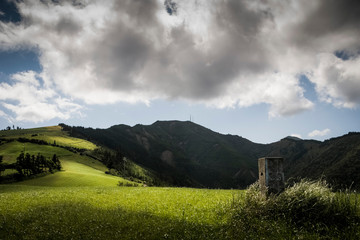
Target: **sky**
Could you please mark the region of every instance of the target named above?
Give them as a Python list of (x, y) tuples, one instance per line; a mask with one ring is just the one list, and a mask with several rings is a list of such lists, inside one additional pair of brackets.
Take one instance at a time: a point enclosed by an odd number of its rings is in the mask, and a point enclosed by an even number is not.
[(258, 143), (271, 143), (288, 136), (296, 136), (303, 139), (323, 140), (343, 135), (351, 131), (360, 132), (360, 0), (350, 0), (178, 0), (0, 0), (0, 130), (10, 126), (25, 128), (55, 125), (59, 123), (96, 128), (106, 128), (118, 124), (134, 125), (139, 124), (149, 125), (158, 120), (169, 120), (192, 121), (219, 133), (238, 135)]

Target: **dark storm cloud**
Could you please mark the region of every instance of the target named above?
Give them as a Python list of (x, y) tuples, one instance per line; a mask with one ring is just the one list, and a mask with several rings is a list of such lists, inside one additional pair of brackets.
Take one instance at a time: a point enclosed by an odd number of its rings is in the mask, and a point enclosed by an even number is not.
[(69, 35), (75, 34), (81, 31), (81, 26), (72, 19), (64, 16), (65, 17), (61, 17), (58, 22), (55, 26), (56, 31), (57, 31), (61, 34), (71, 34)]
[(119, 30), (114, 32), (109, 32), (105, 35), (105, 39), (99, 43), (99, 47), (93, 50), (93, 54), (97, 56), (97, 58), (93, 59), (94, 67), (94, 71), (100, 75), (107, 87), (123, 90), (133, 88), (135, 83), (134, 83), (133, 79), (137, 72), (141, 71), (144, 65), (149, 59), (149, 55), (152, 50), (150, 43), (143, 38), (141, 34), (131, 29), (123, 28), (119, 25), (117, 26)]
[(355, 31), (360, 31), (360, 1), (356, 0), (321, 0), (318, 5), (316, 9), (312, 11), (308, 14), (306, 20), (302, 24), (302, 30), (307, 36), (312, 37), (316, 37), (339, 31), (344, 31), (348, 30)]
[[(298, 22), (294, 27), (293, 41), (304, 47), (314, 45), (321, 49), (321, 45), (331, 45), (329, 42), (324, 44), (325, 38), (328, 38), (328, 41), (335, 41), (331, 38), (336, 35), (341, 36), (345, 39), (351, 36), (360, 36), (360, 1), (354, 0), (344, 0), (340, 1), (336, 0), (319, 0), (315, 6), (315, 8), (307, 12), (304, 18), (304, 21)], [(348, 42), (343, 46), (341, 43), (341, 39), (337, 39), (338, 43), (338, 49), (334, 49), (334, 51), (339, 51), (356, 52), (360, 49), (360, 45), (359, 41)]]
[(159, 3), (155, 0), (149, 0), (145, 1), (141, 0), (124, 0), (120, 1), (115, 1), (114, 8), (120, 14), (124, 14), (128, 16), (130, 21), (136, 24), (134, 25), (140, 28), (140, 29), (148, 27), (152, 28), (154, 27), (158, 27), (159, 23), (156, 17), (156, 13), (159, 8)]
[(18, 25), (0, 24), (0, 28), (6, 34), (0, 34), (0, 43), (4, 43), (2, 48), (26, 44), (38, 47), (43, 71), (41, 75), (49, 85), (53, 84), (65, 94), (92, 103), (111, 103), (119, 101), (136, 102), (148, 102), (155, 98), (180, 99), (221, 107), (249, 106), (262, 103), (270, 104), (270, 116), (282, 115), (287, 116), (312, 108), (313, 104), (303, 96), (304, 90), (300, 85), (298, 76), (305, 73), (316, 86), (316, 90), (324, 99), (340, 106), (353, 107), (360, 101), (351, 89), (359, 89), (358, 51), (359, 45), (359, 1), (314, 0), (310, 3), (306, 1), (277, 1), (217, 0), (197, 1), (153, 0), (63, 1), (59, 2), (34, 0), (17, 4), (24, 20)]
[[(161, 90), (166, 85), (166, 90), (169, 94), (171, 98), (185, 98), (201, 100), (209, 99), (220, 96), (228, 86), (241, 73), (263, 72), (269, 65), (266, 59), (266, 53), (263, 49), (257, 37), (262, 22), (266, 16), (255, 12), (247, 8), (243, 1), (226, 1), (224, 2), (215, 2), (214, 11), (214, 16), (209, 24), (209, 32), (214, 35), (208, 41), (209, 47), (205, 50), (198, 47), (194, 34), (190, 32), (188, 26), (185, 24), (172, 28), (170, 34), (170, 43), (162, 52), (158, 53), (163, 63), (162, 76), (156, 76), (160, 67), (153, 67), (154, 71), (149, 70), (146, 75), (153, 80), (152, 85)], [(174, 70), (172, 74), (168, 70), (170, 69)]]
[(120, 14), (106, 23), (106, 29), (104, 29), (97, 48), (90, 48), (92, 56), (98, 56), (95, 58), (91, 57), (93, 60), (94, 70), (103, 81), (105, 87), (113, 89), (128, 90), (137, 87), (134, 79), (154, 53), (152, 36), (146, 36), (150, 34), (160, 35), (162, 30), (157, 21), (156, 16), (157, 5), (155, 1), (127, 0), (129, 1), (117, 1), (114, 6), (115, 10)]
[(262, 24), (263, 17), (263, 13), (258, 11), (250, 10), (244, 1), (231, 0), (227, 1), (218, 3), (216, 8), (216, 22), (220, 27), (232, 32), (235, 35), (242, 38), (253, 37), (259, 30)]

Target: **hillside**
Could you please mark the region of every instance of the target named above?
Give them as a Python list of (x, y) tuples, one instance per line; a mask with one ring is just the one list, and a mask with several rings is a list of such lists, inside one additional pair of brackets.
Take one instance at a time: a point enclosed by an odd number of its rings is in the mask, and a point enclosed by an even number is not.
[(187, 186), (221, 188), (227, 188), (245, 186), (255, 181), (257, 173), (257, 162), (255, 161), (260, 155), (256, 152), (261, 151), (261, 144), (256, 144), (238, 136), (224, 135), (216, 133), (199, 125), (189, 122), (181, 122), (177, 121), (165, 122), (159, 121), (149, 126), (138, 125), (131, 127), (124, 125), (120, 125), (114, 126), (108, 129), (96, 129), (77, 127), (69, 129), (73, 136), (81, 137), (95, 142), (113, 149), (117, 148), (121, 148), (130, 159), (157, 172), (160, 177), (173, 185)]
[(359, 188), (360, 178), (360, 133), (351, 133), (341, 137), (321, 142), (313, 140), (304, 140), (288, 137), (271, 144), (257, 144), (239, 136), (219, 134), (192, 122), (170, 121), (158, 121), (151, 125), (137, 125), (133, 127), (122, 125), (118, 125), (105, 129), (97, 129), (65, 126), (65, 130), (69, 131), (72, 136), (82, 138), (113, 149), (121, 148), (125, 155), (137, 163), (153, 170), (162, 179), (173, 185), (186, 186), (220, 188), (246, 187), (257, 179), (257, 159), (266, 156), (280, 156), (285, 158), (285, 175), (287, 179), (303, 177), (314, 179), (323, 177), (338, 186), (350, 186)]
[[(352, 133), (322, 142), (313, 140), (303, 140), (291, 137), (287, 137), (277, 142), (269, 144), (257, 144), (239, 136), (219, 134), (192, 122), (170, 121), (158, 121), (149, 126), (139, 125), (132, 127), (124, 125), (118, 125), (105, 129), (97, 129), (78, 127), (70, 127), (65, 125), (32, 129), (0, 131), (0, 153), (5, 164), (14, 164), (18, 155), (24, 151), (32, 155), (40, 153), (49, 159), (54, 153), (58, 156), (63, 166), (63, 171), (41, 177), (47, 181), (35, 179), (24, 181), (36, 185), (49, 184), (60, 185), (70, 183), (87, 186), (95, 184), (115, 184), (121, 181), (128, 182), (120, 176), (127, 177), (129, 184), (132, 180), (153, 185), (166, 185), (219, 188), (243, 188), (257, 180), (257, 159), (264, 156), (280, 156), (285, 158), (284, 166), (286, 179), (297, 179), (306, 177), (312, 179), (324, 178), (337, 187), (348, 187), (359, 188), (360, 178), (360, 133)], [(111, 164), (104, 162), (103, 155), (108, 151), (113, 152), (113, 158)], [(16, 169), (6, 169), (2, 177), (16, 173)], [(119, 152), (121, 156), (116, 159), (115, 155)], [(106, 174), (110, 170), (114, 176)], [(122, 161), (123, 157), (127, 162)]]
[[(137, 183), (133, 183), (120, 177), (106, 174), (107, 168), (102, 162), (90, 157), (87, 153), (91, 152), (98, 147), (94, 144), (85, 140), (76, 138), (69, 136), (67, 132), (62, 131), (60, 126), (47, 127), (34, 129), (11, 130), (7, 131), (0, 131), (0, 154), (3, 164), (7, 168), (2, 173), (0, 179), (6, 182), (12, 181), (13, 177), (24, 181), (19, 182), (20, 185), (41, 186), (59, 186), (63, 187), (70, 186), (116, 186), (120, 182), (137, 185)], [(41, 174), (37, 176), (24, 177), (19, 175), (16, 170), (11, 168), (11, 165), (15, 164), (20, 153), (22, 152), (31, 155), (36, 155), (40, 154), (49, 159), (55, 154), (59, 159), (61, 163), (62, 169), (53, 173)]]

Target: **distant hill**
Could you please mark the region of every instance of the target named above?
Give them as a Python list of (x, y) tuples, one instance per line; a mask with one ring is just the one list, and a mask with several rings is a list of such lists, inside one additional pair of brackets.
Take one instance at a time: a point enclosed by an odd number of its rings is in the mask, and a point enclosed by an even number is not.
[[(30, 129), (21, 129), (0, 131), (0, 158), (1, 156), (0, 166), (5, 167), (0, 172), (0, 183), (7, 183), (17, 181), (19, 185), (42, 186), (47, 186), (51, 187), (58, 186), (64, 187), (103, 186), (115, 186), (119, 184), (126, 185), (140, 185), (137, 183), (123, 178), (119, 176), (115, 176), (105, 173), (108, 169), (104, 164), (93, 157), (91, 153), (98, 147), (94, 144), (85, 140), (69, 136), (67, 132), (64, 132), (60, 126), (47, 127)], [(29, 176), (22, 176), (11, 166), (15, 164), (20, 153), (35, 155), (40, 154), (49, 159), (55, 154), (59, 159), (61, 163), (61, 171), (57, 171), (52, 174), (41, 174)]]
[(141, 165), (156, 172), (159, 178), (173, 185), (198, 187), (225, 188), (245, 187), (255, 181), (258, 176), (257, 159), (266, 156), (280, 156), (285, 158), (285, 174), (287, 179), (292, 178), (305, 177), (313, 179), (322, 177), (339, 186), (347, 186), (360, 187), (360, 133), (350, 133), (341, 137), (331, 139), (323, 142), (312, 140), (304, 140), (293, 137), (287, 137), (277, 142), (269, 144), (258, 144), (238, 136), (220, 134), (192, 122), (170, 121), (158, 121), (151, 125), (137, 125), (133, 127), (125, 125), (116, 125), (106, 129), (98, 129), (63, 126), (73, 136), (85, 139), (112, 149), (121, 149), (128, 158)]

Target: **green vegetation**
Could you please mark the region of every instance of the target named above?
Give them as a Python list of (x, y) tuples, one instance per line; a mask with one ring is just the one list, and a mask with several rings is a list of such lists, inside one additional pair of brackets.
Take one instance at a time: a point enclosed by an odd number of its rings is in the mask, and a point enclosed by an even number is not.
[(38, 186), (12, 185), (0, 185), (0, 239), (155, 239), (359, 239), (360, 235), (359, 208), (357, 200), (358, 196), (352, 193), (333, 193), (327, 186), (320, 182), (300, 182), (279, 195), (266, 198), (261, 194), (255, 184), (247, 190), (216, 190), (183, 188), (135, 187), (110, 187), (98, 186), (78, 187), (69, 185), (65, 187)]
[[(121, 147), (124, 156), (140, 165), (152, 170), (163, 182), (167, 182), (169, 185), (199, 187), (222, 188), (230, 188), (245, 187), (255, 181), (257, 168), (255, 163), (256, 155), (250, 152), (257, 149), (259, 145), (237, 136), (222, 135), (191, 122), (170, 121), (166, 122), (159, 121), (149, 126), (139, 125), (132, 127), (124, 125), (118, 125), (105, 129), (95, 129), (80, 127), (63, 126), (72, 136), (87, 139), (91, 139), (98, 144), (106, 147), (115, 151)], [(243, 151), (241, 150), (248, 147), (251, 151)]]
[(19, 175), (22, 176), (29, 176), (47, 172), (53, 173), (54, 170), (61, 170), (61, 164), (58, 157), (57, 157), (55, 153), (51, 159), (47, 159), (42, 155), (39, 153), (35, 156), (36, 155), (31, 155), (28, 153), (24, 154), (23, 152), (17, 157), (17, 161), (14, 165), (13, 168), (17, 170)]
[(290, 187), (286, 188), (284, 192), (278, 195), (271, 195), (267, 197), (262, 194), (258, 183), (253, 184), (247, 191), (244, 199), (239, 199), (233, 210), (234, 213), (231, 221), (231, 225), (235, 226), (235, 234), (252, 239), (266, 238), (267, 239), (360, 239), (360, 214), (359, 197), (356, 193), (348, 191), (335, 193), (331, 189), (324, 181), (315, 181), (315, 182), (303, 180)]
[(109, 150), (102, 148), (98, 148), (91, 152), (93, 157), (95, 157), (101, 161), (108, 169), (106, 173), (114, 175), (123, 177), (132, 181), (137, 181), (135, 182), (141, 183), (147, 186), (167, 186), (161, 181), (150, 171), (141, 167), (126, 157), (124, 155), (120, 148), (115, 151)]
[[(28, 130), (19, 129), (0, 132), (0, 170), (18, 165), (20, 160), (43, 158), (56, 163), (61, 162), (61, 170), (51, 174), (43, 173), (27, 180), (9, 184), (0, 184), (0, 239), (234, 239), (360, 239), (360, 215), (359, 194), (350, 191), (336, 192), (323, 181), (300, 181), (285, 189), (283, 193), (266, 197), (261, 194), (257, 184), (253, 184), (246, 190), (219, 190), (159, 187), (143, 187), (144, 183), (153, 182), (157, 179), (153, 172), (143, 168), (126, 157), (129, 151), (96, 147), (92, 143), (68, 136), (57, 127)], [(170, 139), (165, 136), (169, 130), (144, 130), (138, 125), (134, 137), (147, 146), (149, 155), (139, 148), (140, 154), (135, 156), (146, 156), (163, 167), (162, 171), (181, 166), (178, 161), (172, 166), (161, 165), (171, 163), (171, 154), (167, 153), (165, 161), (159, 162), (151, 157), (165, 149), (171, 149), (174, 156), (183, 160), (183, 167), (189, 164), (188, 172), (194, 162), (186, 160), (179, 149), (171, 148)], [(218, 152), (230, 157), (237, 154), (234, 149), (241, 146), (232, 141), (233, 147), (227, 147), (223, 139), (219, 142), (225, 146), (219, 147)], [(188, 176), (180, 174), (170, 180), (167, 175), (162, 176), (170, 182), (181, 178), (180, 184), (195, 184)], [(302, 140), (283, 140), (281, 144), (294, 144), (291, 151), (298, 152), (304, 151), (297, 144)], [(197, 131), (206, 142), (206, 128), (192, 128), (186, 131)], [(21, 171), (25, 173), (34, 171), (25, 164)], [(162, 144), (151, 142), (151, 138), (162, 138)], [(177, 132), (184, 143), (191, 139)], [(2, 175), (9, 175), (11, 169), (7, 169)], [(333, 147), (329, 146), (323, 152), (332, 151)], [(201, 148), (213, 143), (201, 143)], [(229, 142), (233, 136), (227, 136)], [(203, 175), (210, 174), (204, 171)], [(77, 143), (77, 147), (72, 146)]]
[(46, 142), (47, 144), (51, 144), (65, 147), (69, 147), (81, 149), (92, 150), (96, 149), (96, 145), (89, 141), (82, 139), (71, 137), (68, 132), (62, 130), (61, 126), (51, 126), (47, 127), (28, 129), (24, 129), (0, 131), (0, 138), (6, 140), (16, 139), (20, 138), (29, 139), (29, 140), (34, 139)]
[(115, 186), (119, 184), (120, 181), (123, 184), (134, 184), (134, 183), (119, 177), (108, 175), (101, 171), (95, 169), (89, 166), (64, 158), (61, 160), (62, 164), (63, 170), (54, 174), (47, 175), (39, 178), (36, 178), (17, 183), (19, 185), (37, 186), (60, 187), (81, 187), (92, 186), (96, 187), (103, 186)]
[(303, 140), (291, 137), (287, 137), (277, 142), (269, 144), (257, 144), (238, 136), (219, 134), (192, 122), (170, 121), (158, 121), (151, 125), (137, 125), (132, 127), (124, 125), (116, 125), (106, 129), (62, 126), (74, 136), (92, 140), (98, 144), (113, 150), (121, 147), (125, 157), (150, 170), (165, 182), (177, 186), (223, 188), (245, 188), (257, 179), (257, 159), (261, 157), (284, 157), (284, 162), (285, 179), (295, 178), (299, 179), (306, 178), (314, 180), (324, 178), (339, 189), (350, 187), (360, 189), (360, 137), (360, 133), (352, 133), (322, 142), (313, 140)]
[[(18, 172), (14, 168), (18, 167), (20, 171), (26, 175), (30, 175), (37, 174), (34, 178), (17, 183), (22, 185), (45, 186), (115, 186), (120, 184), (136, 186), (140, 184), (125, 179), (118, 176), (114, 176), (104, 173), (108, 170), (101, 162), (83, 153), (92, 149), (95, 145), (89, 142), (67, 136), (67, 133), (61, 131), (61, 127), (50, 127), (34, 129), (28, 129), (1, 131), (2, 139), (0, 146), (0, 156), (2, 156), (2, 163), (0, 163), (6, 170), (1, 174), (0, 178), (6, 182), (13, 181), (14, 178), (21, 179), (21, 176), (17, 176)], [(39, 174), (45, 171), (39, 171), (40, 169), (52, 171), (56, 166), (53, 167), (39, 166), (32, 169), (27, 166), (25, 159), (37, 161), (37, 156), (39, 156), (38, 160), (49, 161), (56, 157), (55, 161), (59, 160), (61, 164), (61, 170), (53, 174)], [(67, 140), (66, 145), (50, 144), (40, 142), (44, 140), (34, 139), (36, 136), (48, 137), (48, 139), (58, 139), (59, 136)], [(79, 142), (83, 142), (81, 146), (87, 148), (77, 152), (78, 148), (73, 147), (72, 143), (77, 143), (79, 147)], [(23, 156), (22, 160), (19, 162), (19, 156)], [(65, 144), (64, 140), (62, 143)]]
[(227, 207), (232, 200), (235, 191), (223, 190), (209, 190), (177, 188), (139, 188), (117, 187), (81, 187), (54, 188), (15, 186), (0, 186), (0, 239), (95, 239), (223, 239), (227, 215)]

